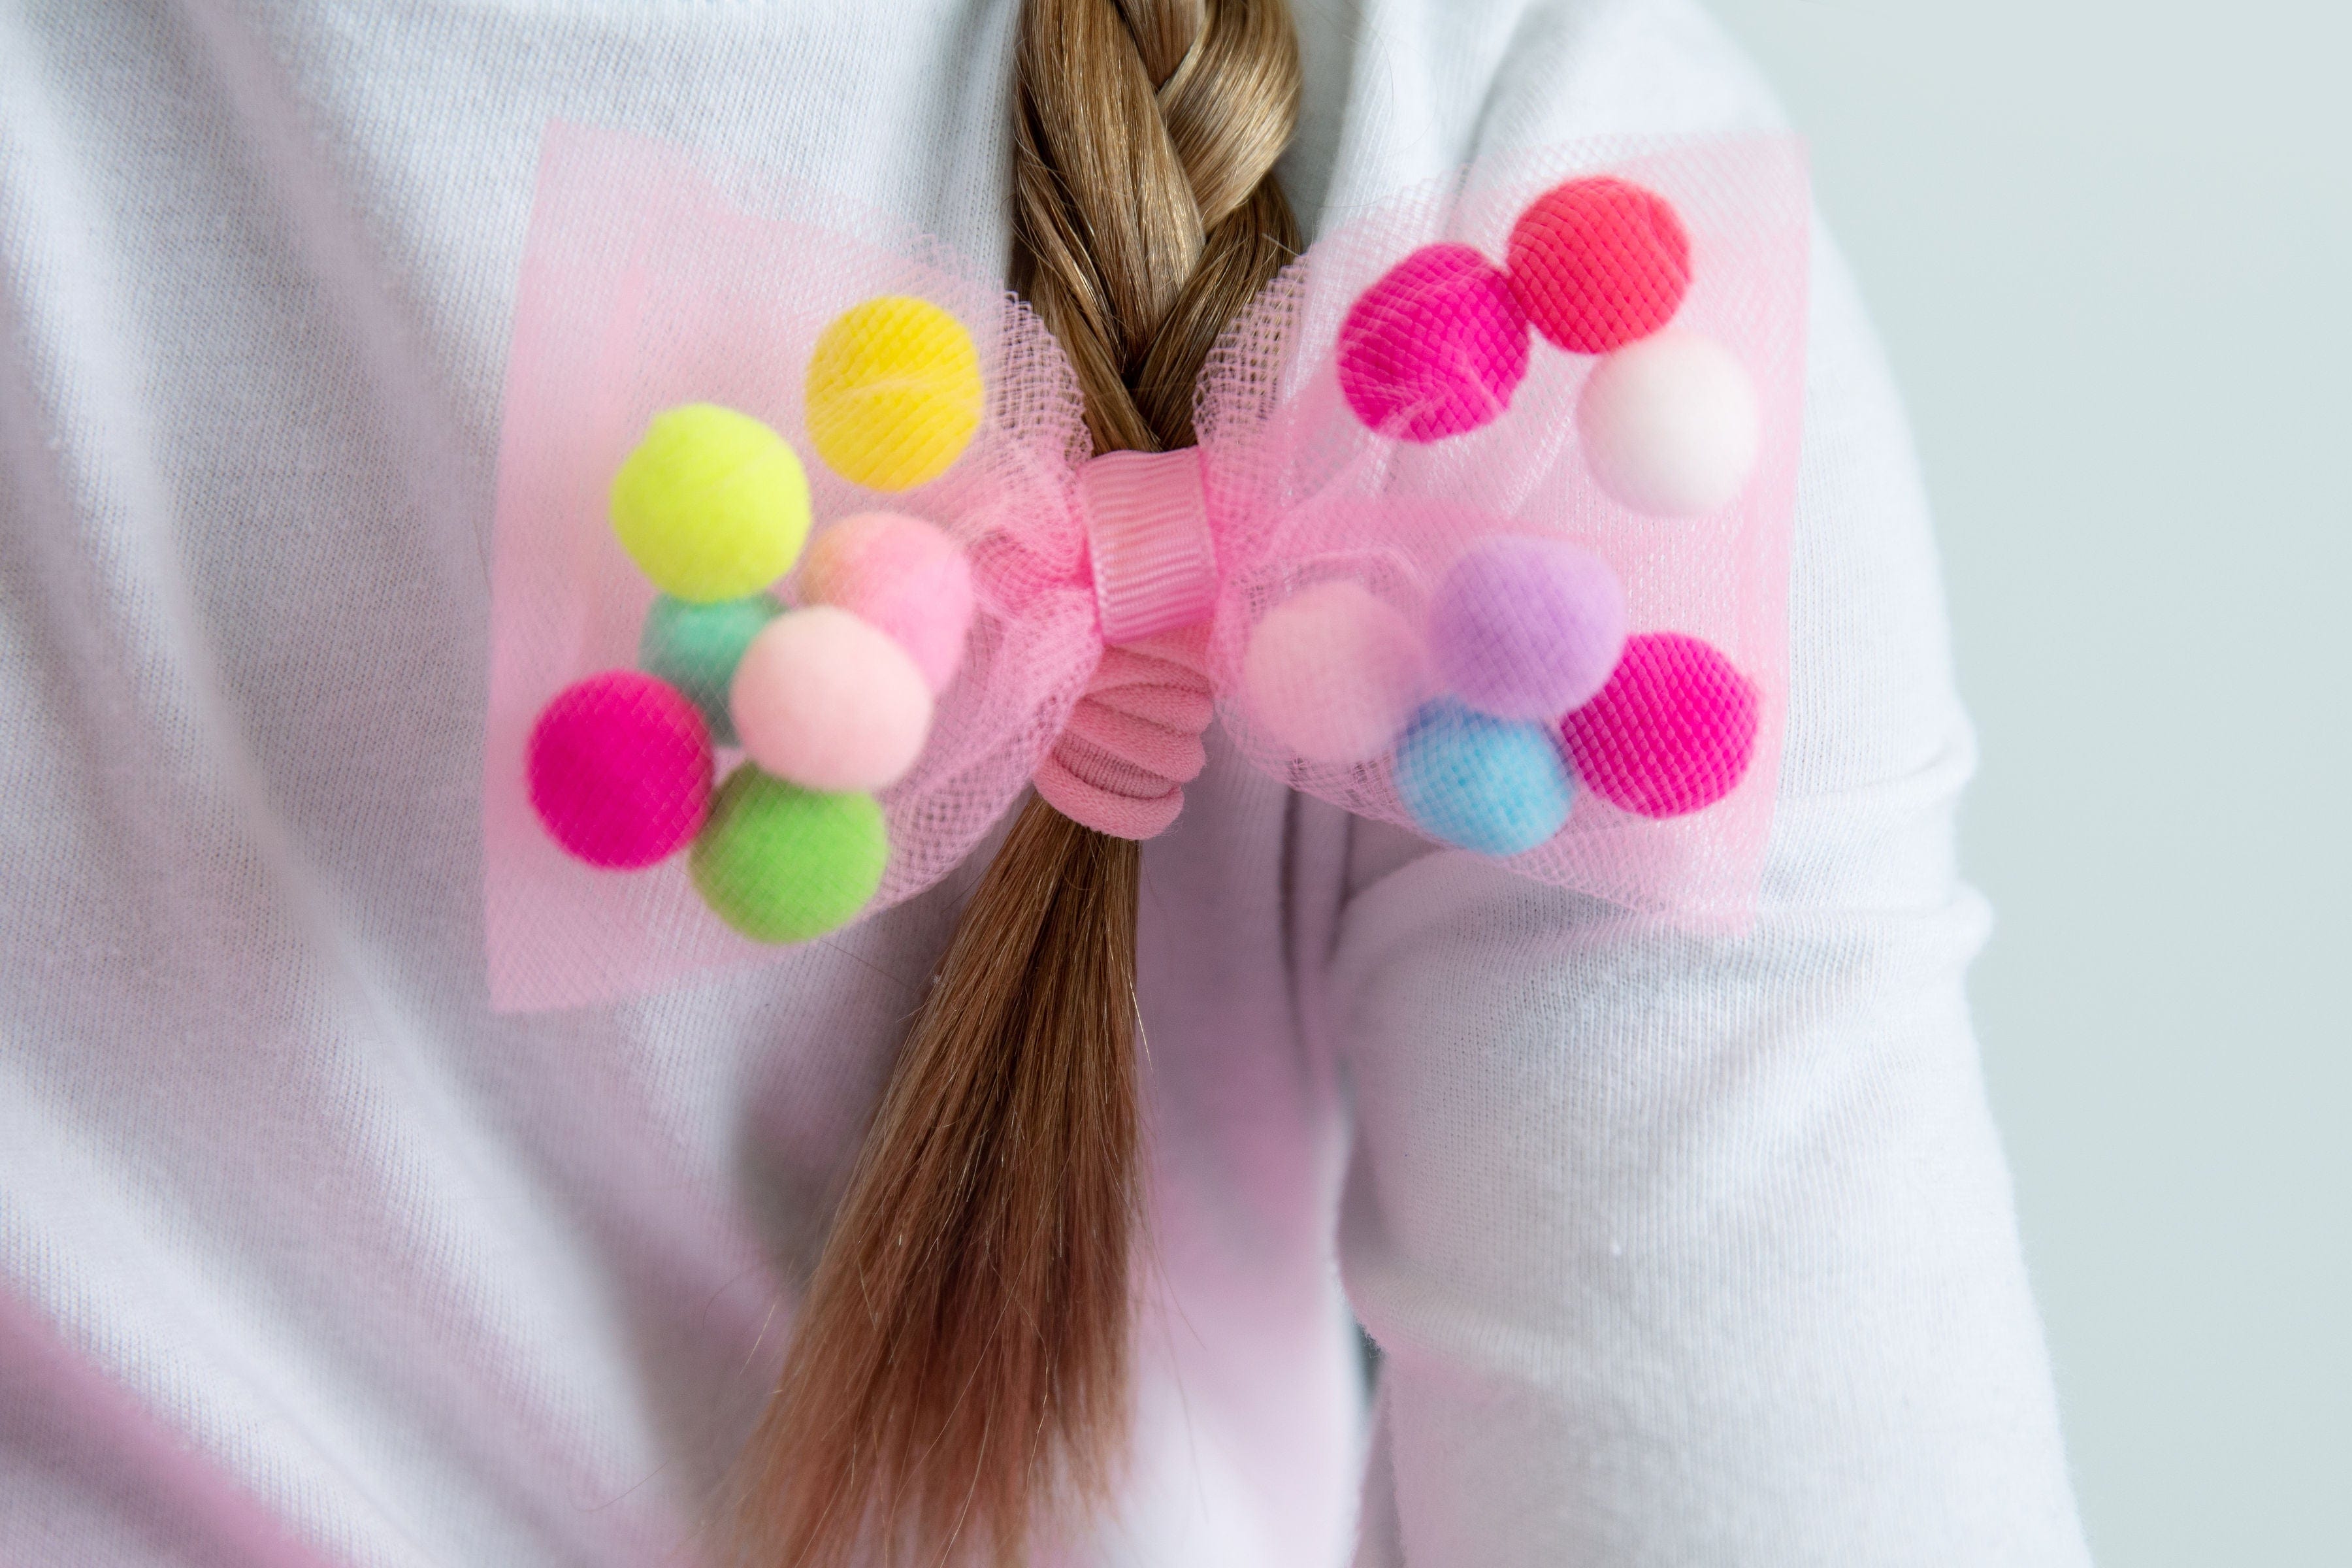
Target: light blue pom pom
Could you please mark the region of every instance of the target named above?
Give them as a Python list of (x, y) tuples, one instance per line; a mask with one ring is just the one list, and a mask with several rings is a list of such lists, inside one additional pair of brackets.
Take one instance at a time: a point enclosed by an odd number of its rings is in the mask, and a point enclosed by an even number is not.
[(641, 632), (638, 661), (643, 670), (676, 687), (699, 708), (717, 745), (738, 744), (729, 707), (729, 693), (734, 672), (751, 641), (782, 610), (779, 602), (765, 593), (740, 598), (698, 605), (661, 595), (648, 612)]
[(1451, 698), (1423, 706), (1398, 747), (1394, 765), (1396, 787), (1417, 826), (1433, 837), (1465, 848), (1499, 857), (1517, 853), (1543, 843), (1559, 830), (1569, 816), (1574, 790), (1554, 737), (1545, 724), (1501, 720), (1472, 710)]

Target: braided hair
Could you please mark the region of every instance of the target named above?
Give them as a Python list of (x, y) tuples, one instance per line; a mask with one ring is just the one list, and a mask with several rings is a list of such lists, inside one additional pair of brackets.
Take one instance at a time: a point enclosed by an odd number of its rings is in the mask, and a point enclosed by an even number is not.
[[(1019, 1564), (1034, 1524), (1103, 1502), (1117, 1481), (1127, 1425), (1133, 1241), (1140, 1207), (1135, 975), (1139, 846), (1078, 825), (1032, 796), (970, 900), (890, 1079), (813, 1279), (778, 1387), (740, 1466), (740, 1556), (764, 1568), (848, 1568), (852, 1562)], [(1192, 385), (1221, 330), (1297, 251), (1297, 226), (1271, 171), (1295, 126), (1300, 82), (1296, 37), (1283, 0), (1024, 0), (1016, 51), (1015, 285), (1058, 339), (1076, 372), (1097, 450), (1161, 450), (1192, 444)]]

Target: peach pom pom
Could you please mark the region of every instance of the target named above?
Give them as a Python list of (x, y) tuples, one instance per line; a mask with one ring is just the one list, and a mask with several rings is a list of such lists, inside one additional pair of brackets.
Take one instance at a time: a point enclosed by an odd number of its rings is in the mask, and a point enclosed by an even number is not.
[(1273, 738), (1301, 758), (1322, 763), (1354, 763), (1379, 756), (1393, 744), (1431, 688), (1425, 652), (1412, 622), (1356, 581), (1333, 581), (1309, 587), (1268, 613), (1257, 626), (1244, 658), (1243, 681), (1250, 711)]
[(824, 605), (781, 615), (751, 642), (735, 673), (730, 706), (738, 734), (750, 758), (769, 773), (814, 791), (840, 792), (880, 789), (899, 779), (917, 760), (928, 734), (934, 704), (921, 670), (896, 640), (845, 609)]
[(877, 512), (845, 518), (819, 534), (809, 549), (800, 584), (803, 602), (844, 608), (893, 637), (914, 660), (933, 693), (946, 690), (961, 662), (974, 608), (972, 576), (963, 552), (945, 531), (924, 521), (898, 514)]

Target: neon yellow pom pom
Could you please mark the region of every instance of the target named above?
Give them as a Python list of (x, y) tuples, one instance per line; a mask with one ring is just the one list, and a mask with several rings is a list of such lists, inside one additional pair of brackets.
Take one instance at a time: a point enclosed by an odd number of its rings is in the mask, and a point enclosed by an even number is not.
[(702, 604), (743, 597), (768, 587), (790, 570), (804, 543), (811, 521), (806, 478), (791, 447), (769, 426), (748, 416), (719, 405), (699, 404), (673, 408), (656, 416), (614, 478), (611, 496), (611, 515), (622, 545), (660, 590), (680, 600)]
[(855, 483), (883, 490), (904, 490), (935, 479), (956, 460), (977, 430), (984, 402), (979, 356), (968, 332), (953, 316), (929, 301), (908, 296), (885, 296), (856, 306), (835, 320), (818, 340), (807, 373), (807, 424), (815, 449), (832, 468)]

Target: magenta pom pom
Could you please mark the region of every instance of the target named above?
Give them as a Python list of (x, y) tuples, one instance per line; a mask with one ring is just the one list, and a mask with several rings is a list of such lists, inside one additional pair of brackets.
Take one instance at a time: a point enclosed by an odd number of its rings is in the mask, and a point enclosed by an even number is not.
[(1553, 343), (1574, 353), (1606, 353), (1658, 331), (1675, 315), (1687, 289), (1691, 275), (1689, 240), (1679, 217), (1664, 198), (1634, 184), (1604, 176), (1569, 181), (1538, 198), (1520, 215), (1507, 246), (1507, 264), (1512, 289), (1528, 320)]
[(687, 845), (709, 811), (713, 773), (711, 744), (704, 721), (690, 700), (666, 683), (635, 671), (611, 671), (585, 679), (562, 691), (544, 708), (527, 741), (527, 773), (530, 802), (551, 836), (574, 857), (601, 868), (633, 869), (653, 865)]
[(1627, 634), (1627, 605), (1622, 588), (1608, 563), (1591, 550), (1560, 540), (1505, 536), (1486, 540), (1464, 553), (1448, 573), (1432, 603), (1429, 619), (1432, 653), (1443, 679), (1473, 708), (1504, 719), (1551, 721), (1594, 696), (1614, 668)]
[(830, 793), (877, 790), (895, 782), (916, 762), (928, 733), (934, 703), (923, 673), (898, 640), (837, 605), (818, 605), (781, 615), (752, 641), (737, 669), (730, 695), (730, 711), (746, 752), (765, 772), (809, 790)]
[(1501, 415), (1526, 373), (1530, 353), (1526, 321), (1507, 278), (1473, 247), (1441, 243), (1414, 251), (1358, 298), (1342, 324), (1338, 342), (1338, 375), (1346, 401), (1369, 428), (1403, 439), (1427, 443), (1476, 428)]
[(1724, 655), (1700, 639), (1671, 632), (1632, 637), (1608, 682), (1592, 700), (1569, 715), (1561, 727), (1570, 759), (1582, 781), (1598, 795), (1627, 811), (1655, 819), (1681, 816), (1712, 805), (1734, 789), (1749, 766), (1759, 729), (1759, 704), (1757, 688)]
[(946, 690), (961, 662), (974, 611), (973, 574), (963, 552), (945, 531), (921, 520), (893, 513), (868, 513), (844, 519), (820, 533), (810, 547), (801, 575), (801, 595), (805, 603), (829, 605), (849, 611), (894, 638), (914, 660), (933, 693)]

